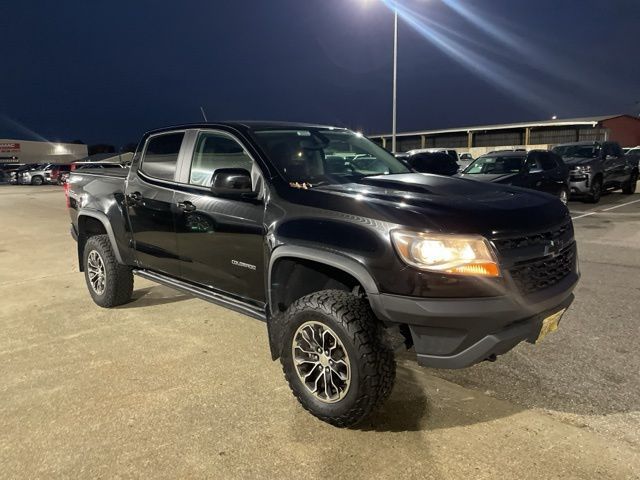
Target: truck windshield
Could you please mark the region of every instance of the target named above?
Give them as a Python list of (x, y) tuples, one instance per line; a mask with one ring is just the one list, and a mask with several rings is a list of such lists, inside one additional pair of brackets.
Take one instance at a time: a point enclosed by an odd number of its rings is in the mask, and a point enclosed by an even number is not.
[(557, 154), (564, 158), (594, 158), (598, 156), (600, 152), (600, 145), (565, 145), (563, 146), (558, 146), (553, 148), (552, 151)]
[(346, 183), (368, 176), (409, 173), (409, 169), (392, 155), (361, 135), (348, 131), (317, 128), (317, 129), (285, 130), (267, 130), (254, 132), (259, 143), (281, 175), (289, 182), (308, 183), (312, 185)]
[(502, 174), (517, 173), (521, 171), (525, 158), (524, 156), (485, 156), (477, 159), (466, 168), (463, 173), (468, 174)]

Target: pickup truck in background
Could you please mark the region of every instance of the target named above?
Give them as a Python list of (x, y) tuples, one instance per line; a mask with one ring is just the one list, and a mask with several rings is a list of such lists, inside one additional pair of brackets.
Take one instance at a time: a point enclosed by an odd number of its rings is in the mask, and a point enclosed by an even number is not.
[(635, 194), (638, 177), (638, 164), (625, 154), (617, 142), (606, 142), (579, 142), (563, 144), (555, 146), (552, 151), (563, 158), (570, 171), (570, 189), (573, 196), (581, 197), (591, 203), (599, 203), (603, 191), (621, 189), (624, 194)]
[(359, 423), (389, 396), (395, 379), (394, 349), (414, 346), (418, 364), (438, 368), (462, 368), (506, 353), (522, 341), (536, 343), (554, 329), (573, 300), (573, 290), (579, 277), (573, 227), (566, 205), (550, 195), (509, 186), (434, 175), (419, 174), (359, 134), (336, 127), (288, 123), (232, 122), (178, 126), (145, 133), (129, 169), (73, 170), (65, 187), (80, 270), (84, 272), (88, 290), (95, 303), (106, 308), (124, 304), (131, 300), (134, 274), (266, 322), (272, 359), (280, 359), (287, 382), (302, 406), (320, 419), (342, 428)]

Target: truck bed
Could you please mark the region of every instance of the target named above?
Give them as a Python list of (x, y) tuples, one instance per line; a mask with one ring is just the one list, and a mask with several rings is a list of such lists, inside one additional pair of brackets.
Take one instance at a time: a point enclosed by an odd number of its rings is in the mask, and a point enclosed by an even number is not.
[(129, 167), (125, 168), (121, 168), (99, 169), (81, 169), (73, 170), (69, 175), (88, 175), (104, 177), (126, 178), (129, 172)]

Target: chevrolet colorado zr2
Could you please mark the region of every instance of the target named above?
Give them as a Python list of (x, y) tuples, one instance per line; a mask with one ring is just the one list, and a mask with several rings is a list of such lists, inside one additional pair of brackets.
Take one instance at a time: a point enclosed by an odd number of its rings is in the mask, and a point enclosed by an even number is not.
[(353, 426), (365, 418), (390, 395), (395, 377), (394, 350), (413, 346), (418, 364), (438, 368), (461, 368), (502, 355), (523, 341), (535, 343), (555, 328), (574, 298), (572, 292), (579, 278), (573, 228), (567, 207), (550, 194), (505, 185), (417, 173), (360, 134), (330, 126), (265, 122), (228, 122), (177, 126), (148, 132), (143, 137), (129, 168), (106, 170), (75, 170), (65, 185), (80, 270), (84, 272), (89, 293), (97, 305), (109, 308), (131, 301), (134, 274), (266, 322), (272, 359), (280, 359), (288, 385), (304, 408), (327, 423), (342, 427)]

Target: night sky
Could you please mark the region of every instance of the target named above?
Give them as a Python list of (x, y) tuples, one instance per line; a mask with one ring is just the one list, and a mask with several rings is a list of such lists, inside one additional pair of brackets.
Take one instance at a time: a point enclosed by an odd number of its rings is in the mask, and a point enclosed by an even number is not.
[[(371, 133), (390, 132), (393, 13), (382, 0), (317, 0), (51, 1), (7, 0), (2, 6), (2, 73), (0, 77), (0, 137), (110, 143), (117, 146), (136, 141), (144, 131), (160, 126), (201, 120), (200, 105), (211, 120), (238, 119), (290, 120), (336, 124)], [(614, 113), (640, 114), (640, 0), (473, 0), (400, 0), (398, 131), (530, 120)]]

